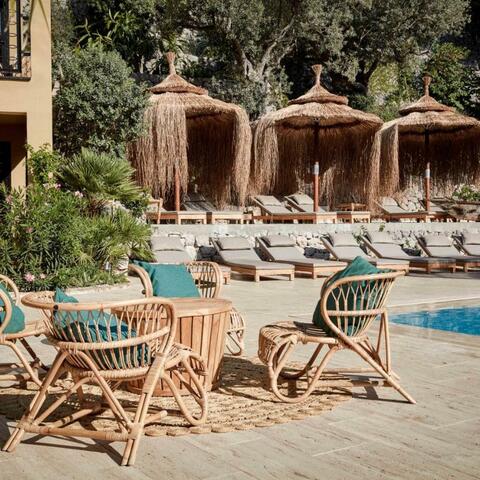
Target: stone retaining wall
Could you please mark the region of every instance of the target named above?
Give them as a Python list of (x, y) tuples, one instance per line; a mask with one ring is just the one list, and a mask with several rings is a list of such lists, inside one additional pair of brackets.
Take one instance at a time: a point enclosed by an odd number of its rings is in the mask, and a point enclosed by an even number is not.
[(306, 256), (317, 258), (328, 258), (328, 254), (319, 238), (329, 233), (342, 232), (352, 232), (356, 237), (367, 231), (377, 231), (382, 230), (390, 233), (405, 248), (413, 253), (417, 252), (415, 235), (422, 235), (428, 233), (441, 233), (449, 236), (458, 235), (464, 232), (480, 233), (480, 222), (433, 222), (429, 223), (403, 222), (388, 223), (374, 222), (369, 224), (291, 224), (249, 224), (241, 225), (227, 224), (205, 225), (152, 225), (153, 235), (164, 236), (180, 236), (190, 256), (199, 260), (216, 260), (215, 251), (210, 242), (210, 238), (216, 238), (224, 236), (239, 236), (248, 238), (251, 244), (255, 247), (255, 238), (260, 236), (280, 234), (294, 237), (298, 246), (304, 248)]

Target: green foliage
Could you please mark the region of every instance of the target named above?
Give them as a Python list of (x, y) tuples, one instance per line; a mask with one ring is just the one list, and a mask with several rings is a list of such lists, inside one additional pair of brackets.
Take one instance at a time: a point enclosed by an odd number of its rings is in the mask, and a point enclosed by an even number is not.
[(447, 105), (455, 107), (461, 111), (463, 111), (469, 103), (472, 95), (471, 88), (471, 78), (474, 74), (471, 68), (465, 64), (470, 52), (464, 48), (456, 46), (451, 43), (440, 43), (435, 46), (425, 66), (425, 70), (432, 76), (434, 80), (431, 85), (430, 90), (435, 99)]
[(82, 147), (94, 148), (100, 151), (122, 153), (126, 143), (134, 139), (141, 133), (143, 114), (147, 100), (143, 87), (137, 85), (131, 77), (131, 72), (118, 53), (106, 51), (99, 47), (88, 47), (84, 49), (65, 52), (58, 62), (62, 73), (59, 89), (53, 100), (54, 112), (54, 146), (63, 154), (69, 155), (79, 152)]
[[(144, 201), (144, 193), (131, 183), (132, 168), (123, 160), (102, 155), (96, 155), (102, 159), (92, 160), (92, 164), (100, 164), (91, 179), (91, 186), (84, 185), (85, 196), (79, 191), (66, 190), (51, 173), (58, 164), (59, 156), (43, 148), (30, 153), (32, 182), (26, 189), (9, 191), (3, 184), (0, 189), (0, 272), (9, 276), (24, 290), (40, 290), (61, 287), (84, 286), (101, 283), (116, 283), (126, 280), (116, 272), (121, 271), (129, 255), (146, 260), (152, 259), (152, 253), (149, 247), (150, 227), (136, 219), (128, 210), (95, 211), (93, 216), (91, 203), (107, 199), (126, 199), (139, 202)], [(84, 158), (86, 164), (94, 152), (83, 151), (77, 158)], [(69, 179), (79, 179), (71, 169)], [(83, 175), (82, 165), (77, 164)], [(70, 168), (74, 165), (67, 162)]]
[(61, 163), (61, 156), (56, 152), (52, 151), (48, 145), (44, 145), (35, 151), (32, 147), (28, 146), (28, 161), (29, 175), (32, 182), (39, 184), (44, 184), (51, 183)]
[(90, 243), (91, 249), (91, 254), (96, 261), (103, 265), (108, 264), (115, 266), (126, 258), (131, 257), (147, 261), (153, 261), (154, 259), (149, 245), (149, 241), (151, 234), (150, 228), (148, 224), (140, 223), (133, 217), (124, 211), (118, 210), (111, 215), (105, 215), (94, 218), (92, 226)]
[(81, 152), (64, 161), (59, 169), (58, 178), (65, 187), (72, 191), (81, 193), (88, 201), (92, 212), (100, 212), (109, 201), (119, 201), (123, 203), (141, 202), (144, 195), (143, 191), (133, 180), (134, 169), (127, 161), (113, 154), (101, 153), (82, 148)]
[(480, 202), (480, 190), (477, 186), (473, 185), (458, 185), (452, 195), (452, 199), (467, 201), (476, 202)]

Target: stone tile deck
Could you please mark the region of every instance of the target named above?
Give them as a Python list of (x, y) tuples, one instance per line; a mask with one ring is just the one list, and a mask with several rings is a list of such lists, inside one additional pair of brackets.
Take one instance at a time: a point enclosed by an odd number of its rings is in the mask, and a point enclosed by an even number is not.
[[(117, 467), (119, 445), (100, 444), (86, 439), (72, 440), (48, 437), (37, 439), (31, 436), (12, 454), (0, 453), (0, 478), (31, 479), (83, 479), (91, 477), (106, 479), (209, 479), (213, 480), (282, 479), (449, 479), (479, 479), (480, 472), (480, 337), (392, 325), (391, 330), (394, 366), (404, 385), (417, 401), (418, 405), (407, 405), (390, 389), (377, 390), (380, 400), (373, 390), (355, 390), (354, 399), (323, 415), (273, 427), (243, 432), (180, 437), (144, 438), (134, 468)], [(316, 301), (323, 280), (297, 279), (293, 282), (270, 279), (259, 284), (236, 280), (224, 288), (222, 295), (231, 299), (247, 319), (247, 356), (255, 356), (258, 330), (262, 325), (294, 315), (309, 318)], [(458, 274), (413, 275), (399, 280), (394, 288), (390, 301), (391, 308), (410, 309), (419, 304), (466, 301), (480, 306), (480, 273)], [(118, 299), (134, 298), (140, 294), (139, 283), (132, 286), (107, 292), (82, 294), (85, 299), (105, 298)], [(4, 442), (13, 424), (0, 417), (0, 442)], [(42, 343), (36, 343), (44, 357), (51, 357), (51, 347)], [(347, 364), (354, 357), (347, 353), (338, 356), (338, 364)], [(0, 361), (6, 361), (5, 349), (0, 349)]]

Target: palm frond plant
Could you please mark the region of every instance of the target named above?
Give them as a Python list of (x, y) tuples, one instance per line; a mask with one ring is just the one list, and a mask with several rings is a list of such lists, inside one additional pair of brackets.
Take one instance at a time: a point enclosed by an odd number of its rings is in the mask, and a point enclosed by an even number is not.
[(66, 160), (59, 170), (58, 177), (61, 184), (66, 188), (86, 198), (89, 205), (89, 209), (92, 214), (97, 214), (103, 211), (109, 202), (118, 201), (123, 204), (141, 201), (143, 197), (143, 191), (133, 180), (134, 170), (127, 161), (114, 155), (96, 152), (88, 149), (82, 149), (81, 153), (77, 154)]
[(91, 247), (91, 256), (99, 263), (110, 268), (115, 272), (120, 272), (125, 270), (129, 257), (137, 258), (148, 261), (153, 259), (153, 254), (151, 250), (149, 242), (151, 234), (150, 227), (146, 224), (140, 222), (126, 211), (118, 210), (112, 214), (101, 215), (92, 219), (92, 226), (91, 237), (88, 242)]

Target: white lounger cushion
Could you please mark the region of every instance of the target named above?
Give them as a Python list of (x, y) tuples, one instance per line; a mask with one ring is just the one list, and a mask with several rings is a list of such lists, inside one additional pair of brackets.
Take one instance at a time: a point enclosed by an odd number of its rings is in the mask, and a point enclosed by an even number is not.
[(284, 235), (275, 235), (271, 236), (267, 236), (263, 237), (262, 238), (268, 246), (273, 247), (288, 247), (295, 246), (296, 244), (295, 240), (288, 236)]
[(222, 251), (231, 250), (249, 250), (252, 248), (248, 240), (242, 237), (225, 237), (217, 239), (217, 241)]
[(355, 238), (352, 234), (348, 233), (339, 233), (335, 234), (329, 234), (330, 240), (333, 246), (335, 247), (339, 247), (354, 246), (358, 248), (360, 248)]
[(151, 239), (151, 246), (153, 251), (184, 251), (184, 246), (182, 242), (179, 237), (169, 237), (153, 236)]

